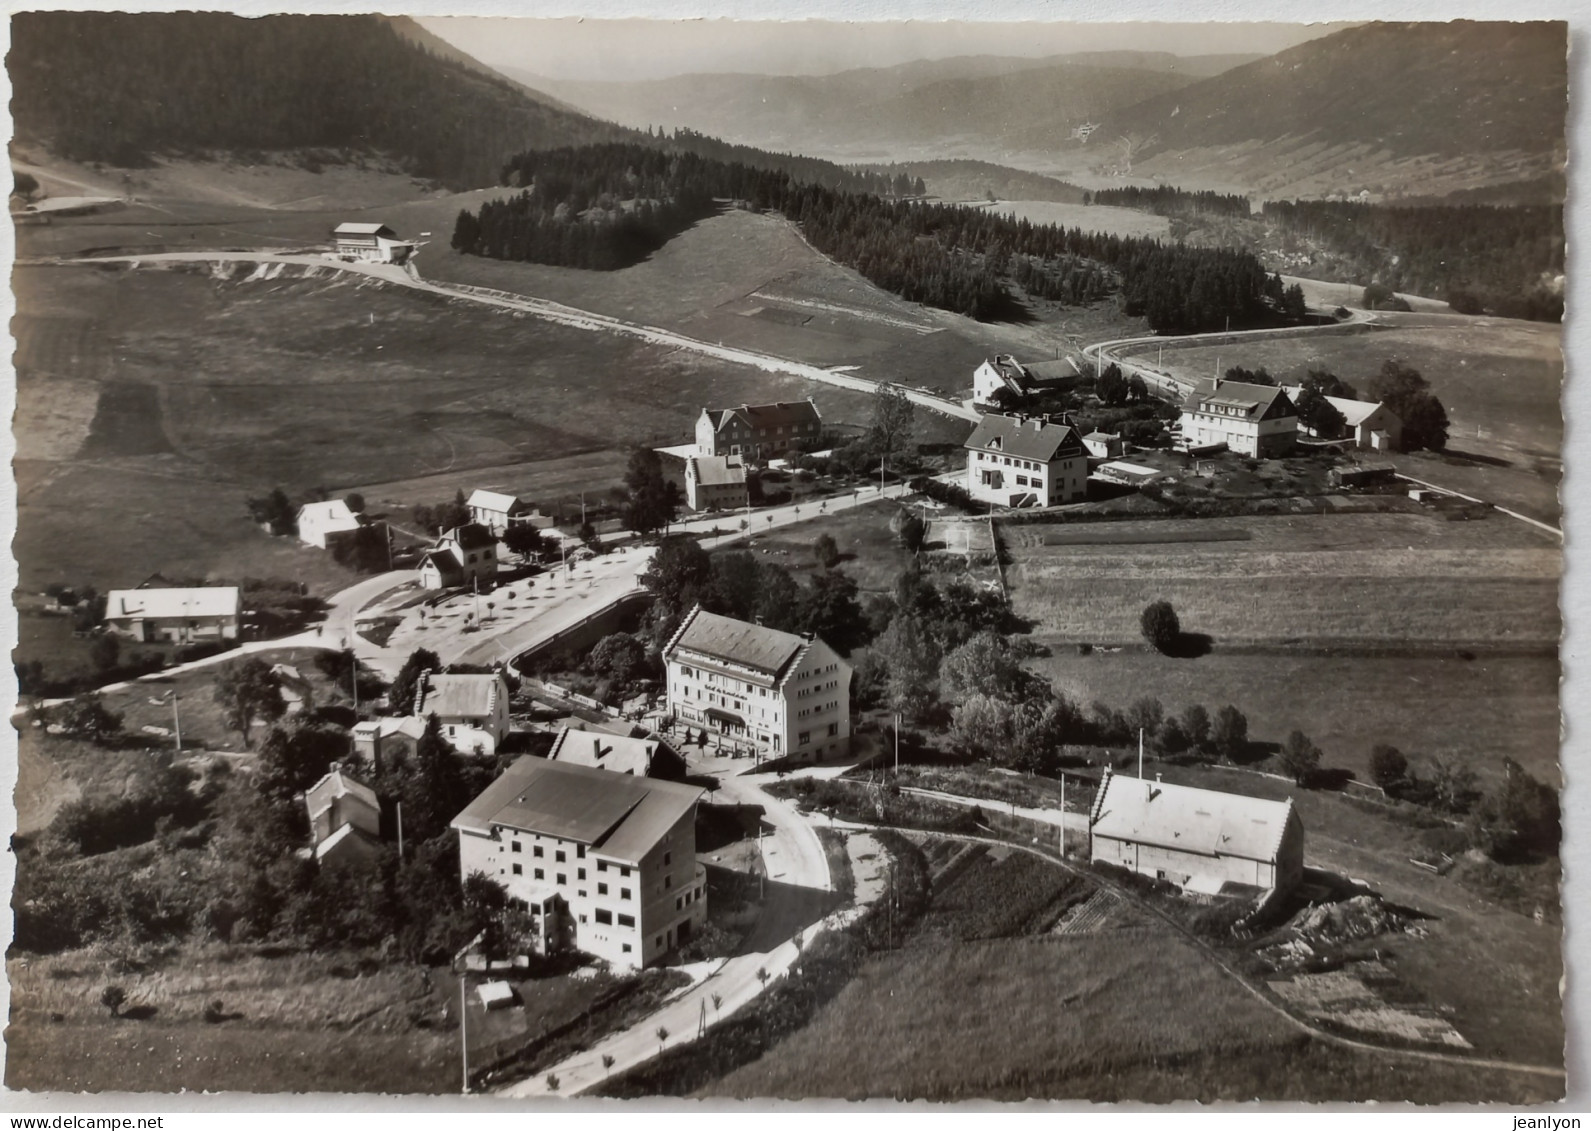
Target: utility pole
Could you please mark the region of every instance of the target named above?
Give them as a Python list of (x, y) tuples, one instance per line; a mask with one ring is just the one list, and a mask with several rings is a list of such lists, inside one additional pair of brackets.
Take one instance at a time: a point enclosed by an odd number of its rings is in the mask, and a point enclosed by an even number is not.
[(383, 522), (384, 527), (387, 555), (387, 564), (389, 573), (393, 569), (392, 542), (392, 529), (389, 522)]
[(467, 1000), (466, 996), (467, 978), (467, 969), (460, 972), (460, 1021), (461, 1043), (462, 1077), (462, 1094), (466, 1095), (470, 1094), (468, 1059), (467, 1034)]
[(182, 748), (182, 744), (180, 720), (180, 713), (178, 705), (179, 696), (175, 689), (171, 692), (171, 701), (173, 709), (175, 744), (176, 752), (180, 755)]
[(895, 716), (894, 735), (894, 770), (896, 778), (898, 779), (899, 767), (900, 737), (901, 715), (897, 712)]
[(758, 878), (759, 882), (759, 902), (764, 899), (764, 883), (766, 871), (766, 862), (763, 856), (763, 830), (759, 819), (758, 838), (759, 868)]
[(401, 801), (396, 803), (396, 812), (397, 834), (399, 852), (400, 868), (404, 860), (404, 839), (401, 806)]
[(1143, 778), (1144, 736), (1143, 728), (1139, 728), (1139, 735), (1138, 768), (1138, 776), (1140, 780)]

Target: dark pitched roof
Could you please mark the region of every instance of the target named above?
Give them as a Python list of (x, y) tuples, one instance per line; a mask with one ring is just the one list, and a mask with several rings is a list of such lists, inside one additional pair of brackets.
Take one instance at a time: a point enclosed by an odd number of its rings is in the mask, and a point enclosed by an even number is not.
[(756, 671), (777, 678), (808, 644), (807, 638), (705, 611), (698, 606), (688, 616), (665, 650), (665, 658), (672, 658), (682, 650)]
[(1202, 380), (1185, 399), (1182, 407), (1186, 412), (1207, 411), (1213, 406), (1236, 408), (1246, 419), (1257, 420), (1296, 415), (1296, 410), (1283, 389), (1275, 386), (1266, 386), (1222, 379), (1218, 381)]
[(453, 820), (451, 828), (488, 835), (496, 825), (587, 844), (602, 854), (635, 863), (700, 799), (703, 791), (697, 787), (622, 774), (525, 755), (516, 761)]
[(984, 415), (963, 446), (970, 450), (993, 450), (1005, 455), (1042, 462), (1083, 454), (1083, 446), (1076, 430), (1072, 425), (1012, 415), (990, 413)]
[(421, 570), (428, 564), (436, 568), (444, 585), (454, 585), (462, 582), (463, 576), (462, 565), (452, 555), (428, 549), (422, 557), (420, 565)]
[(759, 405), (742, 405), (734, 408), (708, 411), (715, 431), (721, 431), (731, 420), (738, 418), (753, 429), (760, 429), (797, 424), (820, 422), (821, 417), (815, 405), (810, 400)]
[(476, 523), (467, 523), (443, 534), (442, 540), (452, 539), (465, 551), (488, 548), (496, 545), (496, 539), (486, 526)]

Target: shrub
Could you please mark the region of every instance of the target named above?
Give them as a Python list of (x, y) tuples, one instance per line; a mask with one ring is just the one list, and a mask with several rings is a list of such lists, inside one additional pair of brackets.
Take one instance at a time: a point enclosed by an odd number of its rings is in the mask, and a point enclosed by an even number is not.
[(813, 548), (814, 557), (819, 564), (825, 568), (832, 568), (839, 563), (841, 555), (835, 539), (827, 533), (821, 535), (814, 541)]
[(127, 1000), (127, 993), (123, 987), (112, 984), (105, 987), (100, 997), (100, 1001), (110, 1012), (113, 1017), (119, 1016), (121, 1008)]
[(1390, 791), (1406, 783), (1408, 767), (1407, 759), (1396, 747), (1384, 744), (1378, 744), (1372, 748), (1370, 763), (1370, 773), (1373, 781), (1385, 791)]
[(1281, 767), (1300, 785), (1306, 785), (1319, 768), (1322, 753), (1301, 730), (1293, 730), (1284, 743), (1278, 756)]
[(1171, 604), (1163, 600), (1157, 600), (1146, 606), (1141, 615), (1141, 630), (1146, 641), (1159, 652), (1166, 653), (1173, 649), (1180, 638), (1181, 630), (1178, 618)]

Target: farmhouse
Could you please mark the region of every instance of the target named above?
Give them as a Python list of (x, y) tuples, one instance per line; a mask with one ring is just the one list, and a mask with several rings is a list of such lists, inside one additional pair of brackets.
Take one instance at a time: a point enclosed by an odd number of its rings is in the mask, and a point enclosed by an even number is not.
[(438, 716), (443, 738), (459, 753), (492, 755), (509, 732), (509, 689), (502, 674), (436, 674), (425, 670), (417, 682), (414, 715), (422, 720), (431, 715)]
[(303, 543), (324, 549), (338, 537), (359, 530), (366, 522), (363, 515), (355, 513), (343, 499), (304, 504), (299, 510), (297, 518), (298, 536)]
[(238, 635), (240, 595), (236, 586), (158, 588), (109, 591), (104, 622), (107, 629), (141, 642), (165, 641), (179, 643), (236, 639)]
[(1181, 443), (1187, 449), (1201, 449), (1225, 445), (1231, 452), (1257, 458), (1272, 458), (1290, 453), (1296, 440), (1297, 418), (1293, 403), (1280, 388), (1218, 379), (1200, 382), (1184, 401), (1180, 421)]
[(741, 455), (752, 461), (762, 461), (796, 450), (810, 450), (817, 447), (822, 433), (821, 416), (815, 404), (809, 401), (753, 406), (747, 405), (726, 409), (704, 409), (696, 425), (696, 438), (698, 453), (705, 456)]
[(420, 567), (420, 579), (423, 588), (432, 589), (450, 588), (472, 584), (481, 579), (492, 580), (497, 574), (497, 541), (489, 528), (481, 524), (472, 522), (444, 533), (422, 557)]
[(461, 880), (478, 871), (503, 885), (512, 901), (529, 912), (542, 954), (571, 946), (621, 967), (639, 968), (656, 962), (699, 932), (706, 917), (705, 869), (696, 860), (695, 815), (702, 789), (525, 755), (516, 761), (451, 822), (458, 834)]
[(700, 725), (718, 734), (729, 745), (746, 748), (762, 757), (783, 757), (802, 762), (843, 755), (850, 746), (849, 694), (852, 668), (823, 641), (811, 635), (795, 635), (704, 611), (698, 606), (690, 612), (663, 651), (667, 672), (667, 711), (677, 722)]
[(334, 252), (339, 258), (379, 263), (404, 264), (415, 250), (414, 243), (399, 240), (392, 228), (378, 223), (344, 222), (332, 232)]
[(566, 728), (559, 733), (547, 755), (551, 760), (641, 777), (680, 780), (685, 776), (685, 761), (670, 745), (655, 734), (646, 733), (636, 736), (615, 733), (601, 729)]
[[(1351, 439), (1358, 448), (1382, 452), (1397, 450), (1401, 440), (1401, 419), (1381, 402), (1369, 402), (1327, 396), (1323, 398), (1344, 417), (1344, 427), (1340, 436), (1321, 437), (1327, 439)], [(1302, 386), (1288, 386), (1283, 389), (1295, 403), (1302, 390)], [(1312, 436), (1318, 435), (1315, 429), (1304, 427), (1303, 431)]]
[(1033, 380), (1031, 373), (1010, 355), (998, 355), (991, 360), (986, 359), (975, 369), (973, 377), (973, 402), (975, 407), (997, 407), (1016, 403), (1029, 393)]
[(378, 855), (381, 832), (381, 805), (373, 790), (344, 773), (340, 764), (333, 762), (329, 772), (307, 791), (304, 797), (312, 832), (313, 856), (322, 866), (365, 865)]
[(1281, 802), (1115, 774), (1106, 768), (1090, 816), (1091, 858), (1177, 884), (1190, 891), (1215, 893), (1227, 882), (1265, 889), (1289, 889), (1301, 879), (1305, 833), (1291, 798)]
[(531, 506), (513, 495), (476, 488), (469, 497), (466, 504), (472, 523), (484, 527), (496, 536), (501, 537), (510, 526), (539, 525), (534, 521), (541, 516)]
[(1086, 449), (1075, 427), (1048, 417), (1027, 417), (1017, 414), (986, 413), (964, 445), (967, 452), (967, 488), (974, 499), (1002, 506), (1048, 506), (1086, 499), (1088, 470)]
[(685, 491), (688, 504), (692, 510), (701, 511), (734, 510), (749, 506), (746, 466), (739, 455), (725, 456), (692, 456), (685, 459)]

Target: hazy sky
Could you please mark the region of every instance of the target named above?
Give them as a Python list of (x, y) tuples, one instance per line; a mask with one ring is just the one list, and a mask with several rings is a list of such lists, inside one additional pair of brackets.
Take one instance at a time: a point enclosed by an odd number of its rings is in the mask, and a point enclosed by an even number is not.
[(423, 26), (491, 65), (516, 67), (549, 78), (615, 80), (657, 78), (686, 73), (725, 72), (785, 74), (824, 74), (861, 67), (889, 66), (913, 60), (981, 54), (1032, 57), (1096, 50), (1153, 50), (1179, 54), (1272, 53), (1346, 26), (1341, 24), (1140, 24), (927, 22), (857, 23), (818, 21), (532, 19), (457, 17), (420, 19)]

